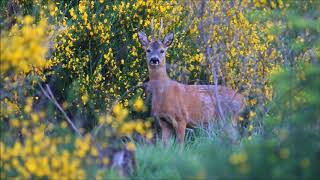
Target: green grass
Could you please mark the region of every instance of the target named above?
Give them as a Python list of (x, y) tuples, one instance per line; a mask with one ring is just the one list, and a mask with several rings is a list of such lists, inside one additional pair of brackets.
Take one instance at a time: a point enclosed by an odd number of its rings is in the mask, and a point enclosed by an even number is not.
[[(225, 158), (232, 148), (231, 144), (223, 143), (223, 137), (221, 136), (211, 129), (197, 128), (191, 133), (187, 133), (186, 138), (185, 146), (180, 146), (176, 141), (172, 139), (165, 145), (160, 141), (152, 145), (137, 145), (136, 157), (137, 159), (138, 167), (136, 176), (131, 177), (134, 179), (171, 179), (200, 178), (205, 175), (206, 168), (203, 160), (209, 158), (219, 160), (219, 158)], [(206, 151), (208, 146), (216, 147), (210, 156), (207, 155), (211, 153)], [(224, 148), (217, 148), (222, 147)]]
[(144, 179), (182, 179), (185, 175), (181, 175), (181, 165), (188, 166), (195, 171), (195, 172), (190, 172), (190, 177), (198, 170), (201, 168), (201, 163), (198, 161), (201, 155), (196, 153), (196, 147), (181, 149), (175, 142), (171, 141), (166, 145), (164, 145), (160, 142), (154, 145), (138, 145), (136, 155), (138, 164), (138, 168), (137, 175), (133, 178)]

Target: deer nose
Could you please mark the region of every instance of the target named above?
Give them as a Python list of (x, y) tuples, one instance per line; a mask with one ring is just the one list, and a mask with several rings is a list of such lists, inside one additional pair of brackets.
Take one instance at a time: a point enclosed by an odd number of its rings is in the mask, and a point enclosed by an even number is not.
[(160, 63), (159, 59), (155, 57), (152, 57), (150, 60), (150, 64), (154, 64), (155, 65)]

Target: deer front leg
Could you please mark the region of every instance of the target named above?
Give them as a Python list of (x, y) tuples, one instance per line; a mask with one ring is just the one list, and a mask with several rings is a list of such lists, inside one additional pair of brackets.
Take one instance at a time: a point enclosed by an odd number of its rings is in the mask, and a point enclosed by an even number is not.
[(171, 135), (171, 132), (169, 124), (165, 120), (161, 119), (160, 119), (159, 123), (161, 128), (162, 140), (165, 143), (163, 144), (167, 144), (168, 141)]
[(178, 127), (177, 125), (176, 131), (177, 137), (180, 144), (181, 145), (185, 144), (184, 143), (184, 140), (186, 127), (186, 123), (185, 121), (181, 121), (177, 123)]

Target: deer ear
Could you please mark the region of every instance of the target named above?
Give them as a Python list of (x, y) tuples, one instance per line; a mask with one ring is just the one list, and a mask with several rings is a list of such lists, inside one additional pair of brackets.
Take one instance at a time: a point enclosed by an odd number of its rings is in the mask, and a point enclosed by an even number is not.
[(163, 45), (167, 48), (168, 47), (172, 44), (174, 36), (174, 34), (172, 33), (170, 33), (166, 35), (163, 41)]
[(139, 42), (140, 42), (142, 46), (147, 47), (149, 43), (148, 36), (147, 38), (146, 34), (140, 31), (138, 31), (138, 36)]

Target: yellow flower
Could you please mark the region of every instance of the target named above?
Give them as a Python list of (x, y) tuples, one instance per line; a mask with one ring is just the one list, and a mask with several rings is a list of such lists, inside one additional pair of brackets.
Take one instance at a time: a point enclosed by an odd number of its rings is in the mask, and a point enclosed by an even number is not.
[(240, 153), (235, 153), (231, 154), (230, 159), (229, 157), (229, 162), (234, 165), (236, 165), (246, 162), (248, 157), (247, 158), (247, 154), (244, 152), (238, 152)]
[(116, 104), (113, 109), (113, 113), (115, 114), (117, 120), (121, 122), (122, 121), (126, 118), (129, 113), (127, 109), (122, 107), (120, 104)]
[(249, 118), (250, 120), (256, 116), (256, 113), (252, 111), (250, 111), (249, 116)]
[(24, 110), (26, 113), (30, 113), (32, 109), (32, 106), (31, 108), (32, 105), (25, 105)]
[(1, 34), (1, 47), (5, 47), (0, 49), (0, 58), (1, 74), (5, 73), (9, 70), (13, 70), (19, 72), (29, 72), (33, 67), (38, 68), (42, 68), (46, 64), (45, 57), (48, 47), (43, 45), (46, 44), (48, 40), (48, 33), (44, 30), (47, 29), (47, 23), (43, 18), (37, 24), (33, 24), (34, 18), (28, 15), (23, 18), (23, 20), (18, 20), (17, 24), (8, 31), (3, 31)]
[(44, 133), (41, 131), (37, 131), (39, 132), (35, 132), (35, 134), (33, 136), (33, 140), (36, 142), (41, 142), (39, 141), (43, 140), (44, 136)]
[(102, 160), (102, 162), (104, 165), (108, 165), (109, 163), (109, 159), (106, 157), (105, 156)]
[(39, 122), (39, 118), (38, 114), (32, 113), (31, 116), (31, 118), (34, 123), (38, 123)]
[(99, 116), (98, 120), (99, 124), (104, 124), (105, 122), (105, 116)]
[(77, 17), (75, 13), (74, 14), (74, 9), (72, 7), (69, 11), (70, 15), (71, 15), (72, 19), (76, 20)]
[(82, 101), (85, 106), (87, 102), (88, 102), (89, 98), (87, 94), (85, 94), (81, 96)]
[(18, 128), (20, 125), (20, 123), (18, 119), (11, 119), (10, 121), (10, 125), (13, 127)]
[(67, 124), (64, 120), (60, 125), (61, 128), (63, 129), (67, 128), (68, 125)]
[(280, 150), (280, 154), (279, 154), (281, 159), (288, 159), (288, 158), (290, 154), (290, 152), (288, 148), (281, 148)]
[(116, 104), (113, 108), (113, 113), (116, 115), (120, 114), (122, 108), (120, 104)]
[(112, 123), (112, 116), (108, 116), (106, 120), (107, 123), (110, 124)]
[(85, 1), (80, 1), (79, 6), (78, 8), (81, 13), (83, 13), (85, 9)]
[(127, 149), (131, 151), (135, 151), (136, 147), (134, 143), (130, 142), (127, 144)]
[(310, 160), (307, 158), (305, 158), (300, 161), (300, 166), (304, 169), (308, 168), (310, 165)]
[(150, 128), (151, 126), (151, 122), (147, 119), (148, 120), (147, 122), (146, 120), (144, 124), (146, 128)]
[(139, 97), (139, 99), (138, 97), (134, 103), (133, 108), (134, 106), (135, 111), (140, 112), (143, 110), (144, 104), (143, 100)]
[(51, 159), (51, 166), (54, 168), (59, 168), (61, 164), (60, 163), (59, 159), (55, 157), (54, 157), (52, 158)]
[[(84, 20), (84, 24), (87, 24), (88, 21), (88, 14), (85, 12), (83, 14), (82, 18)], [(89, 27), (91, 27), (89, 26)], [(92, 29), (90, 28), (90, 29)], [(87, 26), (88, 27), (88, 26)]]
[(25, 163), (27, 170), (31, 173), (35, 173), (38, 166), (37, 162), (36, 161), (33, 157), (31, 157), (27, 159)]
[(90, 150), (91, 155), (95, 157), (98, 156), (98, 152), (96, 148), (95, 147), (91, 148), (91, 152)]
[(34, 18), (32, 16), (28, 15), (26, 17), (25, 15), (23, 22), (28, 25), (33, 23), (34, 22)]
[(152, 131), (148, 131), (146, 134), (146, 138), (149, 140), (151, 140), (153, 138), (153, 134)]

